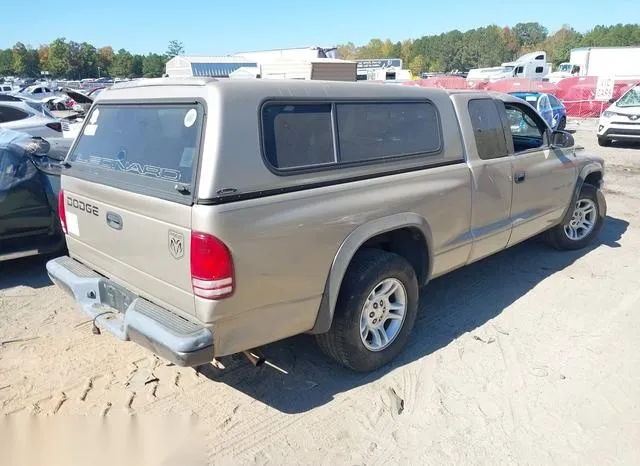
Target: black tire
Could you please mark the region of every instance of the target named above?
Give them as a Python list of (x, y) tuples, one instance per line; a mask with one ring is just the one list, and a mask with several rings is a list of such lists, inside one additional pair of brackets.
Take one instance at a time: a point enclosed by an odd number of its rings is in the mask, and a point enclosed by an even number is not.
[[(417, 312), (419, 288), (415, 272), (411, 265), (401, 256), (381, 250), (373, 249), (365, 249), (358, 252), (347, 269), (338, 297), (331, 328), (327, 333), (316, 335), (317, 342), (323, 352), (344, 366), (359, 372), (369, 372), (384, 366), (397, 356), (409, 340), (414, 325)], [(360, 336), (360, 321), (361, 313), (368, 295), (386, 278), (395, 278), (403, 284), (407, 296), (405, 316), (396, 337), (387, 347), (378, 351), (369, 350), (364, 344)]]
[(561, 130), (561, 131), (565, 130), (567, 121), (566, 119), (567, 118), (563, 116), (557, 126), (557, 130)]
[(603, 147), (608, 146), (611, 144), (611, 140), (605, 137), (599, 136), (598, 137), (598, 144)]
[[(559, 250), (575, 250), (584, 248), (592, 242), (597, 236), (602, 228), (604, 219), (602, 213), (604, 206), (600, 205), (596, 186), (588, 184), (584, 184), (576, 202), (578, 202), (583, 199), (587, 199), (593, 201), (597, 209), (596, 216), (597, 216), (595, 225), (591, 231), (584, 237), (578, 240), (573, 240), (569, 238), (565, 232), (565, 228), (570, 220), (564, 219), (562, 223), (554, 227), (547, 232), (546, 237), (547, 242), (553, 247)], [(571, 206), (573, 210), (576, 206)]]

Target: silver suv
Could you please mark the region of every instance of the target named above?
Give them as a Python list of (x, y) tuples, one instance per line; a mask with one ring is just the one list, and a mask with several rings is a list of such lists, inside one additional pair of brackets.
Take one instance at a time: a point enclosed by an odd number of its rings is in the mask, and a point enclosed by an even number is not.
[(419, 287), (432, 279), (543, 232), (557, 249), (581, 248), (598, 235), (607, 207), (600, 189), (604, 171), (602, 159), (576, 153), (571, 134), (551, 130), (530, 105), (510, 95), (475, 92), (448, 93), (442, 90), (370, 84), (300, 81), (183, 79), (167, 78), (118, 85), (100, 94), (67, 158), (59, 205), (70, 255), (47, 263), (50, 278), (68, 292), (98, 324), (120, 338), (133, 340), (176, 364), (192, 366), (304, 332), (315, 333), (322, 350), (341, 363), (357, 371), (369, 371), (388, 363), (407, 343), (416, 317)]

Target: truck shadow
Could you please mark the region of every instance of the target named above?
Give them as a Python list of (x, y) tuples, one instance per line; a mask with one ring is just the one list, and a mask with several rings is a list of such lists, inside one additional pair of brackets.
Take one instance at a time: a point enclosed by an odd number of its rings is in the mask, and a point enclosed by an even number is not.
[(0, 262), (0, 291), (19, 286), (24, 286), (37, 289), (52, 285), (45, 268), (46, 262), (54, 256), (50, 255), (42, 255)]
[(626, 221), (608, 216), (597, 242), (582, 251), (560, 252), (551, 249), (540, 241), (533, 239), (435, 280), (422, 290), (419, 312), (411, 340), (404, 351), (389, 365), (369, 374), (355, 373), (340, 366), (320, 353), (312, 336), (302, 335), (269, 345), (261, 349), (268, 362), (257, 368), (253, 366), (241, 354), (220, 359), (225, 369), (219, 369), (211, 365), (199, 366), (198, 372), (213, 381), (226, 384), (267, 405), (285, 413), (302, 413), (332, 401), (335, 395), (376, 380), (395, 369), (427, 356), (446, 346), (464, 333), (472, 331), (495, 317), (543, 280), (564, 269), (589, 252), (600, 247), (620, 247), (619, 241), (629, 225)]

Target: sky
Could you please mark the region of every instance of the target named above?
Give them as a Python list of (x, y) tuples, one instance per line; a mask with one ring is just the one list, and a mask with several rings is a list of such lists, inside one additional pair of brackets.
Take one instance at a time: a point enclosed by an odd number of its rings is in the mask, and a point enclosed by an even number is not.
[(30, 0), (27, 4), (10, 0), (3, 6), (0, 18), (0, 48), (8, 48), (18, 41), (35, 47), (61, 37), (78, 42), (88, 42), (98, 47), (109, 45), (116, 50), (124, 48), (133, 53), (165, 52), (169, 41), (174, 39), (183, 42), (187, 55), (223, 55), (247, 51), (310, 46), (332, 46), (350, 41), (360, 46), (375, 37), (395, 41), (442, 33), (453, 29), (466, 30), (491, 24), (502, 26), (537, 20), (552, 32), (566, 23), (583, 33), (599, 24), (608, 25), (640, 21), (640, 0), (615, 0), (609, 8), (603, 0), (539, 0), (534, 2), (489, 0), (458, 0), (448, 1), (408, 0), (387, 1), (377, 0), (325, 0), (313, 2), (286, 0), (259, 1), (255, 0), (188, 0), (180, 2), (137, 0), (81, 1), (52, 8), (50, 0)]

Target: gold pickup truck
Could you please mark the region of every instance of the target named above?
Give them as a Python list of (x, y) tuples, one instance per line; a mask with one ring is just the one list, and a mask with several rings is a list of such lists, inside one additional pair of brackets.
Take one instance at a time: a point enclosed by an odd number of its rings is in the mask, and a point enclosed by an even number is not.
[(541, 233), (558, 249), (578, 249), (592, 241), (602, 227), (607, 207), (600, 189), (604, 172), (604, 160), (576, 152), (571, 134), (552, 130), (528, 103), (510, 95), (482, 92), (460, 92), (374, 84), (283, 80), (236, 81), (195, 78), (162, 78), (121, 84), (103, 92), (93, 106), (65, 162), (58, 205), (70, 255), (49, 261), (48, 273), (98, 325), (122, 339), (134, 341), (178, 365), (194, 366), (301, 333), (315, 333), (321, 348), (337, 361), (357, 371), (371, 371), (391, 361), (407, 343), (416, 317), (419, 288), (439, 276)]

